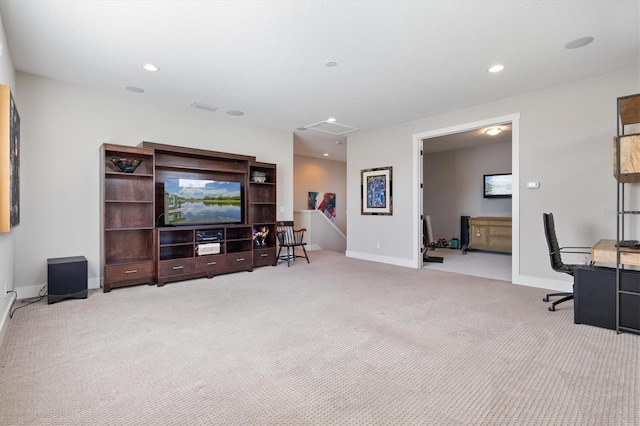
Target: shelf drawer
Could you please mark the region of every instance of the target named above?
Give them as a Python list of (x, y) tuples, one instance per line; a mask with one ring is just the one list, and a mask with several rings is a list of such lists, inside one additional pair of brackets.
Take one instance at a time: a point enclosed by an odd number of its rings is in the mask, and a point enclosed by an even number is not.
[(251, 251), (242, 252), (230, 253), (226, 255), (226, 262), (227, 266), (232, 267), (238, 267), (245, 266), (249, 269), (253, 263), (253, 257)]
[(507, 236), (511, 239), (511, 227), (499, 226), (493, 226), (489, 227), (489, 232), (490, 236)]
[(276, 248), (268, 248), (266, 249), (255, 249), (253, 253), (253, 258), (254, 266), (261, 266), (270, 265), (274, 263), (276, 254)]
[(159, 262), (159, 276), (162, 277), (174, 276), (178, 275), (189, 274), (194, 272), (194, 262), (192, 258), (187, 259), (179, 259), (163, 261)]
[(226, 263), (226, 257), (223, 253), (218, 255), (210, 255), (197, 257), (195, 261), (196, 263), (196, 272), (210, 273), (214, 274), (219, 273), (224, 270)]
[(130, 281), (134, 280), (143, 281), (147, 280), (151, 281), (153, 277), (153, 262), (149, 261), (150, 262), (144, 262), (115, 265), (105, 265), (105, 281), (111, 283)]
[(640, 297), (640, 274), (638, 273), (630, 274), (632, 273), (624, 273), (626, 274), (621, 274), (620, 279), (620, 290), (638, 293)]

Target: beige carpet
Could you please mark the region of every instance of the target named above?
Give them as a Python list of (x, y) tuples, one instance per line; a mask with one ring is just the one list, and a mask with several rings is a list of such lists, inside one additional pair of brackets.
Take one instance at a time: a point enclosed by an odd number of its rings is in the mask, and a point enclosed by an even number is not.
[(94, 290), (86, 300), (67, 300), (50, 306), (43, 302), (18, 310), (10, 321), (0, 352), (0, 425), (248, 425), (281, 424), (285, 425), (548, 424), (640, 425), (640, 337), (573, 323), (572, 303), (564, 304), (554, 313), (547, 311), (543, 291), (485, 278), (421, 269), (410, 269), (350, 259), (334, 252), (310, 252), (311, 264), (298, 260), (290, 269), (284, 264), (214, 278), (169, 284), (162, 288), (141, 286), (114, 290), (106, 294)]

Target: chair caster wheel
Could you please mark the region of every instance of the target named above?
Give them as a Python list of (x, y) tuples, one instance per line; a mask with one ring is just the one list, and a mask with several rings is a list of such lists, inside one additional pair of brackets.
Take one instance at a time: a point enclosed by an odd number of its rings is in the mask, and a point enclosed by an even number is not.
[(555, 312), (555, 305), (554, 307), (553, 305), (549, 307), (548, 310), (553, 312), (554, 310)]
[(549, 302), (549, 299), (546, 295), (543, 299), (544, 302)]

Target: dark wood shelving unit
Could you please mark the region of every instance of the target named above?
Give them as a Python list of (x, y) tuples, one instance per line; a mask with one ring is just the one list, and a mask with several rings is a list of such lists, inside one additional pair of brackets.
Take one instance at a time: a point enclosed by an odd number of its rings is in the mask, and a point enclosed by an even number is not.
[[(104, 144), (100, 150), (101, 166), (101, 194), (103, 202), (102, 227), (103, 242), (101, 255), (103, 267), (103, 292), (109, 292), (112, 288), (145, 283), (154, 284), (154, 259), (153, 255), (154, 223), (154, 154), (152, 150), (141, 148)], [(122, 172), (112, 163), (112, 158), (123, 158), (141, 160), (140, 165), (131, 173)]]
[[(168, 282), (204, 277), (211, 278), (219, 274), (243, 271), (252, 271), (254, 267), (274, 264), (276, 249), (276, 164), (256, 162), (255, 157), (162, 144), (144, 141), (135, 147), (104, 144), (102, 148), (103, 208), (104, 237), (103, 244), (105, 272), (104, 288), (107, 292), (113, 287), (144, 282), (155, 283), (161, 286)], [(181, 226), (166, 226), (164, 219), (164, 178), (196, 179), (238, 182), (241, 189), (241, 223)], [(143, 160), (134, 173), (119, 172), (111, 163), (112, 156)]]
[(262, 266), (275, 264), (276, 251), (276, 213), (277, 209), (276, 186), (276, 165), (271, 163), (253, 162), (249, 165), (250, 171), (249, 214), (249, 221), (252, 225), (254, 234), (253, 243), (254, 254), (253, 259), (254, 266)]

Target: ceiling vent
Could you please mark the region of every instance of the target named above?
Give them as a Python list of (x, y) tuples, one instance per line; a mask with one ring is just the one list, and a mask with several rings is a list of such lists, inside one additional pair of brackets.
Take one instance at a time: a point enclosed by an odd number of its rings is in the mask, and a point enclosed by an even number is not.
[(306, 129), (319, 131), (322, 132), (337, 136), (343, 135), (351, 132), (359, 130), (358, 128), (334, 122), (321, 121), (316, 123), (311, 124), (304, 126)]
[(219, 107), (212, 106), (204, 103), (196, 102), (195, 102), (190, 105), (190, 106), (194, 108), (203, 110), (211, 112), (215, 112), (218, 108)]

